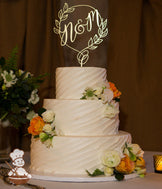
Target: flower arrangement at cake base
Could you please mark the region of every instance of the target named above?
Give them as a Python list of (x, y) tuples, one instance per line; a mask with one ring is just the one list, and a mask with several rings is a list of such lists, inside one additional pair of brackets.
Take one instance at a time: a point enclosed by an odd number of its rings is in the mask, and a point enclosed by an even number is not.
[(117, 151), (105, 151), (102, 156), (101, 159), (103, 167), (99, 169), (95, 169), (91, 174), (87, 169), (86, 171), (89, 176), (94, 177), (103, 175), (106, 176), (115, 176), (115, 178), (119, 181), (123, 180), (125, 175), (133, 173), (139, 174), (138, 175), (143, 178), (146, 173), (145, 160), (143, 159), (143, 155), (144, 153), (138, 144), (128, 144), (126, 143), (123, 150), (123, 154), (121, 154)]

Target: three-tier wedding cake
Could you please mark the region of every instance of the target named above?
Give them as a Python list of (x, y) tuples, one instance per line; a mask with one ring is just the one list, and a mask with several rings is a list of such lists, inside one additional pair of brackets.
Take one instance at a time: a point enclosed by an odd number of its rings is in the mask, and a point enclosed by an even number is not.
[[(31, 151), (31, 169), (32, 173), (49, 175), (60, 174), (80, 174), (84, 175), (87, 174), (85, 170), (94, 170), (102, 167), (102, 156), (105, 151), (118, 151), (121, 157), (123, 156), (123, 149), (126, 143), (131, 143), (131, 136), (128, 132), (118, 131), (119, 123), (119, 103), (114, 100), (114, 96), (112, 96), (107, 79), (106, 69), (94, 67), (61, 67), (56, 69), (56, 99), (44, 99), (44, 108), (51, 110), (55, 113), (55, 128), (56, 136), (52, 137), (52, 145), (48, 148), (37, 138), (32, 138)], [(87, 89), (94, 91), (94, 95), (91, 94), (90, 97), (81, 98)], [(104, 89), (110, 90), (106, 95), (102, 94)], [(96, 97), (100, 94), (100, 98)], [(105, 101), (102, 100), (103, 96)], [(108, 101), (106, 101), (107, 97)]]

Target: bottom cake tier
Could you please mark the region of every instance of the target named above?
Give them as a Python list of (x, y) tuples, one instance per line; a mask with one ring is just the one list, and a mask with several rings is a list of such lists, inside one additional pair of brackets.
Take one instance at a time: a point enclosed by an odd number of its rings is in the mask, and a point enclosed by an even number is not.
[(131, 144), (131, 136), (128, 132), (119, 131), (119, 134), (115, 135), (103, 136), (104, 137), (99, 136), (91, 137), (85, 137), (63, 136), (56, 136), (53, 138), (52, 145), (53, 147), (48, 148), (37, 139), (32, 138), (31, 149), (31, 164), (30, 169), (32, 174), (46, 175), (51, 176), (57, 174), (82, 175), (87, 175), (86, 170), (93, 170), (97, 168), (101, 168), (102, 164), (101, 161), (101, 157), (104, 151), (109, 150), (116, 150), (120, 152), (122, 157), (122, 151), (124, 146), (126, 142)]

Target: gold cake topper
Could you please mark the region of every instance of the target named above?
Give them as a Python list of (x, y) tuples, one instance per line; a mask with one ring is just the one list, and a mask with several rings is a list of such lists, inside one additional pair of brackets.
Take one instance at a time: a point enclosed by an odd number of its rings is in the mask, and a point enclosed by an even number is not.
[[(104, 20), (101, 16), (98, 10), (93, 7), (89, 5), (77, 5), (70, 7), (69, 7), (67, 3), (65, 3), (62, 9), (58, 12), (58, 16), (59, 20), (55, 20), (55, 27), (53, 28), (54, 32), (60, 36), (61, 42), (60, 41), (61, 46), (66, 46), (71, 49), (77, 52), (77, 58), (78, 62), (81, 66), (82, 67), (88, 61), (89, 57), (89, 50), (95, 50), (98, 46), (103, 40), (103, 38), (107, 36), (108, 32), (107, 23), (107, 19)], [(91, 36), (87, 43), (85, 48), (79, 50), (71, 46), (71, 44), (75, 42), (77, 35), (82, 35), (85, 31), (90, 32), (92, 31), (93, 27), (93, 22), (95, 21), (98, 28), (97, 34), (96, 32), (92, 38)], [(65, 25), (64, 23), (62, 28), (62, 23), (67, 20), (71, 12), (72, 14), (76, 9), (82, 7), (87, 7), (91, 9), (91, 10), (92, 11), (88, 12), (88, 16), (84, 20), (79, 18), (76, 24), (74, 25), (71, 21), (66, 24)], [(68, 41), (69, 42), (71, 43), (69, 45)]]

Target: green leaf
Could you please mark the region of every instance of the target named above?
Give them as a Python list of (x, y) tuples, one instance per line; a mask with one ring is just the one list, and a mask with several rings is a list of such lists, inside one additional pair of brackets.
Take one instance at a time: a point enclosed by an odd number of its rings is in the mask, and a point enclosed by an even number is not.
[(135, 154), (134, 154), (130, 151), (129, 150), (129, 154), (131, 161), (136, 161), (137, 158), (136, 158)]
[(145, 176), (145, 174), (140, 174), (139, 176), (140, 178), (144, 178)]
[(97, 176), (104, 175), (104, 172), (99, 169), (97, 169), (92, 173), (90, 173), (87, 169), (86, 172), (87, 172), (89, 176), (93, 177)]
[(41, 141), (42, 142), (47, 141), (45, 140), (49, 139), (49, 135), (43, 132), (39, 134), (39, 137)]
[(114, 99), (116, 102), (120, 102), (120, 98), (116, 98)]
[(1, 122), (4, 118), (5, 120), (5, 118), (8, 114), (8, 112), (4, 112), (6, 113), (2, 114), (1, 118), (0, 116)]
[(26, 100), (22, 99), (18, 99), (18, 101), (17, 101), (19, 105), (24, 106), (27, 104)]
[(82, 100), (86, 99), (86, 96), (85, 95), (80, 98)]
[(124, 180), (124, 174), (119, 172), (116, 170), (114, 170), (114, 175), (117, 180), (120, 181)]
[(22, 87), (25, 91), (30, 91), (31, 89), (31, 87), (27, 84), (24, 83), (23, 82)]
[(128, 147), (128, 145), (129, 144), (125, 143), (125, 146), (124, 150), (126, 148), (128, 150), (130, 159), (132, 161), (136, 161), (137, 159), (136, 155), (132, 152), (132, 147)]
[(18, 114), (16, 113), (20, 113), (20, 110), (18, 104), (12, 104), (11, 106), (11, 110), (12, 112)]
[(15, 49), (14, 47), (8, 58), (6, 61), (6, 63), (4, 67), (4, 70), (5, 68), (8, 72), (8, 70), (12, 70), (16, 71), (17, 69), (17, 58), (18, 48), (16, 45)]
[(34, 138), (39, 138), (39, 135), (35, 135)]
[(93, 97), (94, 95), (94, 91), (90, 89), (89, 88), (86, 92), (86, 96), (89, 97)]
[(128, 145), (126, 141), (125, 144), (125, 148), (128, 148)]
[(41, 114), (43, 113), (47, 110), (44, 108), (40, 108), (37, 113), (38, 113), (39, 116), (43, 115)]
[(6, 58), (2, 57), (0, 59), (0, 65), (2, 68), (5, 64), (5, 59)]

